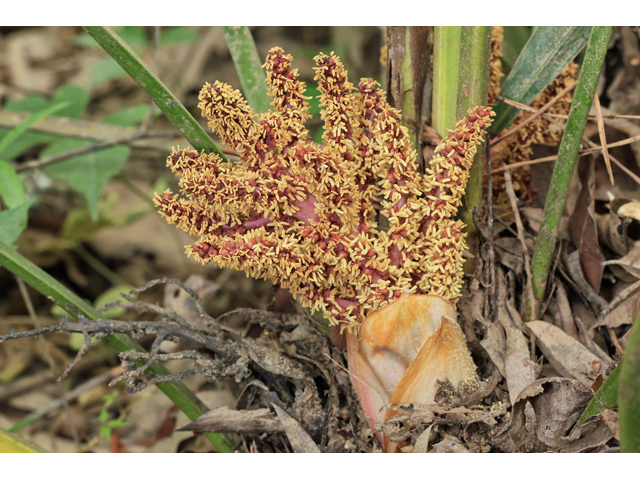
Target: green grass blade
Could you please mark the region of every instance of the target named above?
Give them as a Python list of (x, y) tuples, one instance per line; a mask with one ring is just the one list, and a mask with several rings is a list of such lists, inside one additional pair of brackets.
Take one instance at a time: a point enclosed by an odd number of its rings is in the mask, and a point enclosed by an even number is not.
[(457, 120), (457, 104), (460, 56), (461, 26), (446, 26), (442, 27), (436, 26), (434, 30), (434, 54), (433, 77), (433, 106), (432, 110), (433, 126), (440, 136), (445, 137), (449, 129), (453, 129)]
[(24, 439), (14, 433), (12, 433), (0, 428), (0, 453), (50, 453), (40, 447)]
[(530, 318), (536, 318), (539, 306), (544, 298), (548, 276), (552, 261), (561, 218), (570, 182), (575, 166), (580, 145), (611, 35), (612, 27), (593, 27), (586, 51), (578, 82), (557, 157), (544, 209), (541, 228), (536, 239), (532, 260), (532, 283), (536, 306), (528, 305), (525, 311)]
[(268, 88), (266, 82), (266, 75), (262, 67), (262, 62), (257, 51), (254, 40), (248, 27), (242, 27), (228, 26), (223, 28), (224, 36), (238, 74), (244, 95), (249, 104), (256, 113), (264, 113), (269, 110), (271, 99), (268, 94)]
[(217, 154), (224, 159), (226, 159), (207, 133), (179, 101), (126, 43), (111, 29), (107, 27), (100, 27), (88, 26), (83, 28), (123, 69), (152, 99), (158, 107), (196, 150)]
[(50, 116), (62, 109), (68, 106), (72, 102), (62, 102), (60, 103), (54, 104), (47, 107), (38, 112), (31, 115), (24, 121), (11, 130), (9, 133), (0, 140), (0, 157), (4, 150), (15, 141), (38, 121), (43, 118)]
[[(541, 26), (532, 34), (513, 67), (501, 90), (500, 95), (527, 105), (531, 103), (557, 76), (577, 55), (586, 44), (591, 32), (591, 27), (583, 27)], [(499, 102), (495, 107), (496, 117), (490, 129), (494, 136), (512, 123), (520, 112), (520, 110)]]
[[(48, 297), (74, 317), (76, 316), (75, 312), (66, 308), (68, 303), (73, 305), (87, 318), (93, 320), (100, 318), (99, 312), (92, 306), (37, 266), (0, 241), (0, 265), (6, 268), (44, 295)], [(192, 421), (209, 410), (182, 382), (176, 381), (158, 383), (157, 387), (171, 399)], [(146, 351), (139, 344), (126, 335), (118, 334), (113, 334), (104, 339), (109, 345), (119, 352), (131, 350)], [(218, 434), (208, 433), (206, 435), (219, 452), (232, 452), (232, 446), (224, 436)], [(171, 372), (163, 365), (157, 364), (149, 367), (148, 371), (156, 375), (167, 375)], [(137, 366), (142, 366), (145, 361), (133, 360)]]
[(626, 453), (640, 453), (640, 315), (639, 313), (629, 335), (622, 362), (620, 366), (618, 404), (621, 452)]

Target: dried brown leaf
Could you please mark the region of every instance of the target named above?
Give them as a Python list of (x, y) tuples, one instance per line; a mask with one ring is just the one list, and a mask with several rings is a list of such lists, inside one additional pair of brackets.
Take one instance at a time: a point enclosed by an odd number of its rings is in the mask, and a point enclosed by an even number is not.
[(536, 341), (546, 358), (561, 375), (578, 380), (587, 386), (592, 385), (601, 369), (602, 361), (578, 341), (559, 328), (549, 323), (542, 321), (531, 321), (526, 324), (536, 337)]
[(306, 431), (302, 427), (298, 421), (293, 418), (281, 408), (274, 404), (272, 405), (280, 421), (293, 448), (295, 453), (320, 453), (320, 449)]
[(594, 290), (599, 293), (604, 268), (602, 262), (606, 260), (599, 247), (594, 207), (594, 196), (595, 180), (593, 174), (595, 160), (593, 156), (589, 156), (587, 161), (579, 162), (579, 173), (582, 186), (575, 208), (570, 217), (569, 226), (571, 237), (580, 254), (580, 261), (584, 276)]
[[(498, 282), (498, 319), (505, 331), (506, 339), (506, 352), (504, 369), (508, 387), (510, 400), (513, 406), (519, 393), (535, 380), (539, 372), (538, 366), (530, 357), (528, 343), (524, 333), (516, 326), (522, 323), (515, 307), (509, 308), (507, 304), (513, 301), (506, 298), (506, 288), (504, 275), (499, 269)], [(514, 320), (513, 316), (518, 316)]]
[(232, 410), (225, 406), (210, 411), (202, 415), (177, 431), (192, 431), (198, 433), (206, 432), (225, 433), (284, 433), (285, 429), (280, 420), (274, 416), (272, 412), (266, 408), (254, 410)]
[(637, 241), (629, 251), (622, 257), (616, 260), (612, 260), (604, 261), (602, 265), (618, 265), (622, 267), (627, 272), (632, 275), (636, 278), (640, 278), (640, 241)]
[(487, 329), (485, 337), (479, 342), (488, 354), (502, 376), (506, 378), (506, 361), (507, 343), (504, 328), (499, 322), (496, 322)]
[[(601, 418), (595, 417), (575, 430), (571, 436), (567, 436), (593, 396), (593, 392), (583, 384), (575, 380), (560, 378), (543, 378), (528, 386), (519, 396), (514, 406), (511, 423), (507, 430), (495, 437), (494, 442), (504, 451), (543, 451), (552, 449), (570, 452), (579, 452), (605, 443), (612, 437), (612, 433), (604, 424)], [(530, 428), (527, 430), (527, 404), (533, 409), (529, 413)]]

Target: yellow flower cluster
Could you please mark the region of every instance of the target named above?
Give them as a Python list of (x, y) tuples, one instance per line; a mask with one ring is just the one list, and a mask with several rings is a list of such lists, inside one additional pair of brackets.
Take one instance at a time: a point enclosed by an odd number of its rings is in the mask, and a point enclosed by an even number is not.
[[(461, 201), (472, 160), (493, 113), (488, 107), (475, 107), (440, 144), (424, 177), (419, 174), (407, 129), (400, 125), (400, 113), (387, 104), (385, 94), (372, 79), (362, 79), (355, 89), (338, 57), (333, 54), (315, 57), (324, 126), (323, 145), (313, 144), (303, 123), (310, 117), (304, 95), (305, 85), (291, 66), (292, 58), (277, 47), (269, 52), (265, 66), (273, 110), (258, 117), (237, 90), (219, 82), (205, 85), (199, 95), (201, 112), (226, 145), (233, 148), (242, 159), (234, 164), (223, 162), (217, 155), (174, 149), (166, 164), (180, 177), (181, 199), (168, 190), (154, 198), (160, 212), (168, 221), (201, 240), (187, 248), (188, 254), (204, 264), (212, 261), (221, 266), (242, 270), (252, 277), (268, 279), (292, 291), (306, 307), (324, 311), (331, 321), (351, 328), (359, 325), (368, 314), (400, 297), (403, 292), (438, 295), (454, 303), (459, 295), (462, 278), (462, 252), (465, 246), (462, 224), (453, 218)], [(377, 223), (376, 198), (382, 202), (382, 214), (388, 218), (388, 230)]]

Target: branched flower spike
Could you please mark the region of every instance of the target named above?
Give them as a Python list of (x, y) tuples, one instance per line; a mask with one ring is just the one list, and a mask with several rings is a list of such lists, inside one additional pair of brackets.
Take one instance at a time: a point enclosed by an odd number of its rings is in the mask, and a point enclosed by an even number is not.
[[(205, 85), (199, 95), (201, 111), (221, 140), (239, 154), (240, 162), (224, 164), (218, 156), (189, 150), (173, 150), (166, 164), (180, 176), (181, 198), (168, 191), (154, 197), (162, 215), (185, 231), (201, 238), (186, 251), (198, 261), (241, 270), (253, 277), (271, 280), (294, 293), (304, 306), (323, 311), (332, 323), (348, 327), (352, 340), (365, 319), (401, 298), (433, 295), (446, 305), (447, 316), (455, 317), (454, 304), (459, 295), (462, 281), (463, 224), (454, 219), (467, 181), (467, 171), (493, 114), (488, 107), (474, 107), (437, 148), (426, 175), (420, 176), (407, 130), (400, 125), (400, 112), (390, 107), (373, 79), (362, 79), (355, 90), (339, 58), (333, 54), (314, 57), (325, 126), (322, 145), (312, 144), (303, 123), (309, 116), (303, 83), (291, 65), (291, 57), (276, 47), (269, 52), (265, 66), (273, 110), (258, 117), (237, 90), (219, 82)], [(376, 222), (375, 200), (379, 198), (390, 227), (385, 230)], [(358, 357), (359, 346), (350, 347), (350, 358)], [(382, 405), (388, 401), (390, 391), (382, 394)]]

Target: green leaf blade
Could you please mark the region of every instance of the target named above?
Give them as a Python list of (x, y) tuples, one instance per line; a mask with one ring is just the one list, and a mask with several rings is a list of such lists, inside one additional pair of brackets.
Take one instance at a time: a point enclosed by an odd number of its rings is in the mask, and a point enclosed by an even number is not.
[(8, 163), (0, 159), (0, 196), (9, 209), (13, 208), (25, 202), (27, 200), (22, 182), (14, 168)]
[[(109, 148), (73, 157), (66, 160), (49, 165), (44, 169), (54, 177), (64, 180), (74, 189), (80, 192), (88, 202), (93, 219), (98, 219), (98, 203), (101, 191), (110, 179), (119, 173), (128, 158), (130, 148), (126, 146), (115, 146)], [(86, 146), (92, 143), (79, 140), (68, 139), (54, 144), (44, 150), (42, 156), (55, 155)]]
[[(539, 28), (532, 34), (515, 63), (499, 95), (529, 105), (557, 76), (578, 54), (584, 47), (589, 39), (592, 27), (569, 27), (545, 26)], [(517, 108), (500, 103), (495, 106), (496, 118), (491, 127), (492, 134), (496, 135), (513, 122), (520, 112)]]
[(17, 239), (27, 226), (28, 218), (28, 210), (34, 202), (36, 198), (33, 198), (13, 208), (6, 210), (0, 212), (0, 241), (10, 245)]
[(254, 40), (248, 27), (222, 27), (225, 38), (240, 80), (244, 95), (249, 104), (256, 113), (264, 113), (270, 110), (271, 99), (268, 94), (268, 90), (266, 82), (266, 75), (262, 67), (262, 62), (257, 51)]

